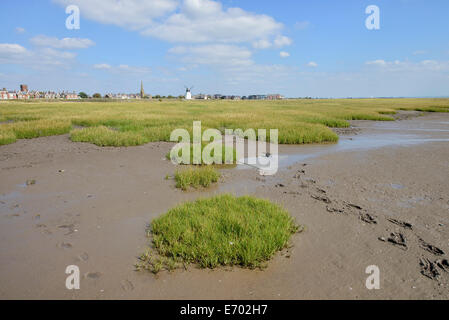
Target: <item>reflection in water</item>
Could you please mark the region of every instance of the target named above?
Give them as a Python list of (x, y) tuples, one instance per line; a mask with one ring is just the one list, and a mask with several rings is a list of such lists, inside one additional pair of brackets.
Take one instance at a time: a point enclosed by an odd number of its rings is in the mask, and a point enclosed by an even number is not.
[[(294, 146), (294, 151), (286, 154), (281, 154), (278, 156), (279, 164), (279, 168), (284, 168), (299, 162), (309, 159), (328, 154), (343, 151), (362, 151), (370, 149), (392, 146), (404, 147), (429, 142), (449, 142), (449, 136), (447, 126), (441, 126), (441, 124), (449, 124), (449, 122), (440, 122), (436, 123), (420, 119), (420, 122), (376, 122), (363, 128), (369, 129), (368, 132), (356, 135), (340, 137), (338, 144), (322, 145), (308, 145)], [(249, 169), (255, 167), (241, 164), (236, 167), (239, 169)], [(249, 159), (245, 159), (240, 161), (247, 163)], [(409, 133), (414, 130), (414, 134)], [(384, 132), (388, 130), (393, 132)], [(394, 188), (399, 186), (391, 186)], [(404, 133), (398, 132), (403, 131)]]

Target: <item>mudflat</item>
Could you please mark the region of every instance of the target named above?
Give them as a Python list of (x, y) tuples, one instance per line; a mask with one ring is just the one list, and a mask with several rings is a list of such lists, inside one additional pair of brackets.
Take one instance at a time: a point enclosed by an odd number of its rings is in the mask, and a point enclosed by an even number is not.
[[(172, 143), (151, 143), (136, 147), (104, 148), (70, 141), (68, 135), (22, 140), (0, 147), (0, 299), (11, 299), (232, 299), (449, 299), (449, 273), (445, 263), (449, 256), (449, 114), (402, 114), (395, 122), (351, 121), (351, 128), (340, 131), (340, 140), (337, 144), (280, 146), (280, 169), (275, 176), (261, 177), (255, 169), (243, 166), (221, 170), (223, 179), (211, 189), (186, 192), (176, 189), (172, 180), (165, 180), (166, 175), (172, 175), (176, 168), (164, 158)], [(194, 266), (172, 272), (163, 271), (157, 275), (134, 271), (134, 263), (149, 244), (145, 229), (149, 222), (174, 206), (183, 202), (226, 192), (241, 195), (247, 194), (269, 199), (284, 206), (305, 230), (293, 236), (292, 247), (280, 253), (262, 271), (237, 268), (201, 269)], [(67, 290), (65, 286), (67, 265), (79, 265), (82, 277), (80, 290)], [(365, 268), (371, 265), (380, 267), (380, 290), (367, 290)]]

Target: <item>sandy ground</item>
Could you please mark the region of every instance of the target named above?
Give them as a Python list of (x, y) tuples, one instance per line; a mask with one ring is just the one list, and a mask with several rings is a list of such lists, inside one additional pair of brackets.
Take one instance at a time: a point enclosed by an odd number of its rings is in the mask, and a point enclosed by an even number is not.
[[(223, 180), (210, 190), (185, 192), (175, 189), (173, 180), (165, 180), (165, 175), (174, 173), (175, 167), (163, 157), (170, 149), (171, 143), (155, 143), (129, 148), (101, 148), (87, 144), (70, 142), (67, 135), (19, 141), (11, 145), (0, 146), (0, 299), (11, 299), (237, 299), (449, 299), (449, 273), (435, 263), (449, 257), (449, 114), (427, 114), (419, 117), (405, 116), (394, 122), (355, 121), (352, 128), (343, 132), (337, 145), (280, 146), (280, 171), (273, 177), (261, 177), (255, 170), (242, 167), (222, 170)], [(163, 272), (156, 276), (146, 272), (135, 272), (133, 265), (148, 244), (145, 229), (149, 221), (181, 202), (224, 192), (230, 192), (238, 195), (249, 194), (270, 199), (286, 207), (299, 223), (305, 226), (305, 231), (292, 237), (292, 248), (277, 255), (264, 270), (247, 270), (239, 268), (204, 270), (191, 266), (186, 270)], [(73, 264), (79, 266), (82, 275), (80, 291), (65, 289), (66, 267)], [(365, 268), (375, 264), (380, 270), (381, 286), (379, 290), (367, 290)], [(420, 265), (420, 259), (426, 259), (427, 267)], [(35, 184), (27, 185), (26, 180), (35, 180)]]

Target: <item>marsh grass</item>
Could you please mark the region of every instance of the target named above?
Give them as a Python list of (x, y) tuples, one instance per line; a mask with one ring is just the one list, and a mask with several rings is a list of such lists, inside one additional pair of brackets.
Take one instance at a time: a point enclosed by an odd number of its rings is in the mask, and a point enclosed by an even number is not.
[(10, 144), (16, 141), (16, 139), (17, 139), (15, 134), (13, 131), (9, 131), (1, 129), (0, 130), (0, 145), (3, 145)]
[(22, 121), (5, 124), (0, 127), (0, 129), (14, 133), (17, 139), (28, 139), (46, 136), (59, 135), (64, 134), (70, 132), (72, 126), (70, 121), (66, 120), (52, 119), (47, 119), (49, 120)]
[[(236, 150), (233, 146), (227, 145), (222, 144), (221, 164), (217, 164), (218, 167), (225, 167), (227, 163), (236, 164), (237, 160), (237, 155)], [(182, 155), (182, 149), (179, 149), (177, 154), (175, 154), (172, 156), (170, 150), (166, 155), (166, 159), (175, 161), (177, 163), (181, 163)], [(193, 143), (190, 146), (190, 164), (193, 164), (193, 155), (194, 157), (193, 148)], [(201, 155), (203, 155), (204, 148), (209, 144), (206, 142), (202, 142), (201, 147)], [(215, 155), (215, 150), (211, 150), (210, 155), (212, 159)], [(203, 165), (203, 157), (201, 156), (201, 165)]]
[(51, 101), (9, 101), (0, 103), (0, 122), (12, 121), (12, 123), (0, 123), (2, 137), (0, 141), (4, 144), (14, 142), (13, 134), (19, 139), (69, 133), (72, 125), (84, 127), (85, 131), (74, 130), (71, 138), (75, 141), (82, 141), (104, 146), (130, 146), (155, 141), (169, 141), (171, 130), (183, 128), (191, 132), (193, 121), (201, 120), (203, 130), (207, 128), (216, 128), (221, 130), (225, 128), (245, 130), (249, 128), (279, 129), (279, 143), (292, 144), (337, 142), (338, 136), (329, 128), (350, 126), (348, 120), (365, 120), (388, 121), (393, 120), (392, 115), (398, 110), (415, 110), (429, 112), (449, 112), (449, 99), (354, 99), (296, 100), (291, 99), (278, 101), (181, 101), (177, 100), (151, 101), (87, 101), (73, 102)]
[(104, 126), (100, 126), (98, 127), (91, 127), (80, 129), (75, 129), (71, 131), (70, 136), (72, 141), (77, 142), (87, 142), (92, 143), (99, 146), (112, 146), (116, 147), (123, 146), (132, 146), (141, 145), (149, 141), (141, 134), (134, 132), (122, 132), (115, 130), (109, 128)]
[(219, 182), (220, 173), (216, 169), (210, 166), (200, 166), (195, 168), (189, 167), (186, 169), (181, 169), (176, 171), (174, 177), (176, 183), (176, 187), (181, 189), (185, 191), (190, 187), (197, 188), (201, 186), (205, 188), (209, 187), (213, 183)]
[(154, 250), (149, 250), (141, 256), (136, 268), (150, 270), (156, 273), (163, 269), (172, 270), (177, 267), (193, 263), (198, 265), (202, 268), (215, 268), (219, 266), (239, 266), (247, 268), (253, 268), (262, 267), (277, 252), (287, 247), (290, 238), (299, 228), (286, 210), (270, 201), (249, 196), (237, 197), (230, 195), (220, 195), (215, 197), (188, 202), (172, 209), (151, 223), (148, 234), (152, 239)]

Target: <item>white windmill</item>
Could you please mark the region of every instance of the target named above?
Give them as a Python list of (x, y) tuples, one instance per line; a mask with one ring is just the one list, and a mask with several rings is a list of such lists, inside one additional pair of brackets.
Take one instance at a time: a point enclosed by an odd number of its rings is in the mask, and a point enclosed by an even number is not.
[(191, 91), (193, 87), (193, 86), (189, 88), (186, 86), (185, 85), (186, 90), (185, 99), (187, 100), (191, 100), (192, 98)]

